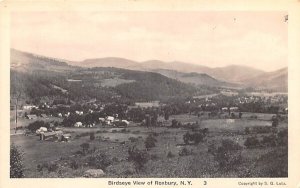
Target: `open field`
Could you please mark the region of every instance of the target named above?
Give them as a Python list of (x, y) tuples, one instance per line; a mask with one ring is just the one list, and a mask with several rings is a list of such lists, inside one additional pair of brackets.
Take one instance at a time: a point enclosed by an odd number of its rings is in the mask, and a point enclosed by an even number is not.
[[(284, 155), (286, 146), (281, 146), (246, 148), (244, 145), (245, 140), (252, 135), (244, 134), (245, 127), (262, 126), (271, 126), (270, 115), (265, 114), (257, 115), (258, 119), (252, 120), (247, 118), (249, 114), (241, 119), (214, 119), (200, 118), (190, 115), (184, 114), (171, 116), (167, 123), (170, 124), (173, 119), (183, 122), (199, 122), (199, 128), (208, 128), (209, 132), (206, 138), (198, 144), (185, 144), (183, 140), (183, 136), (186, 132), (190, 131), (185, 128), (155, 127), (150, 127), (130, 126), (126, 128), (99, 127), (93, 128), (63, 128), (63, 131), (72, 135), (72, 139), (68, 142), (40, 141), (38, 136), (32, 135), (28, 136), (20, 135), (11, 136), (11, 142), (21, 147), (25, 154), (24, 157), (25, 173), (26, 177), (82, 177), (85, 171), (91, 168), (88, 164), (89, 158), (98, 153), (104, 153), (112, 162), (104, 169), (105, 175), (102, 177), (266, 177), (271, 176), (269, 171), (276, 165), (276, 160), (282, 161), (280, 165), (287, 165), (287, 155)], [(231, 140), (238, 144), (242, 147), (241, 152), (242, 161), (228, 170), (223, 170), (219, 168), (218, 163), (212, 154), (208, 152), (210, 144), (218, 144), (227, 139)], [(136, 170), (133, 162), (128, 160), (128, 149), (134, 146), (142, 150), (146, 148), (144, 142), (146, 138), (149, 134), (153, 134), (156, 140), (155, 146), (147, 151), (149, 158), (142, 170)], [(58, 171), (50, 172), (46, 170), (38, 171), (37, 165), (47, 164), (52, 163), (58, 164)], [(262, 161), (266, 160), (265, 156), (275, 151), (281, 153), (276, 159), (269, 164), (259, 165)], [(83, 150), (80, 145), (84, 143), (89, 143), (90, 151), (86, 154), (79, 153)], [(281, 122), (278, 127), (279, 131), (287, 128), (287, 123)], [(70, 161), (76, 161), (79, 166), (75, 169), (71, 168)], [(179, 155), (184, 147), (191, 153), (187, 155)], [(257, 138), (260, 139), (271, 134), (267, 133), (265, 134), (256, 134)], [(95, 135), (95, 140), (91, 140), (89, 135), (92, 131)]]

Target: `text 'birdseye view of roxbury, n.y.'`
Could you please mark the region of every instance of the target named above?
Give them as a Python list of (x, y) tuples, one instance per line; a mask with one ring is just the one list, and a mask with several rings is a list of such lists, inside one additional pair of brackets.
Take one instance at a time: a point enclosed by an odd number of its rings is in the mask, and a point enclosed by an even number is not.
[(211, 178), (231, 178), (288, 177), (288, 13), (279, 11), (161, 11), (84, 11), (52, 11), (26, 12), (17, 11), (11, 12), (10, 29), (10, 178)]

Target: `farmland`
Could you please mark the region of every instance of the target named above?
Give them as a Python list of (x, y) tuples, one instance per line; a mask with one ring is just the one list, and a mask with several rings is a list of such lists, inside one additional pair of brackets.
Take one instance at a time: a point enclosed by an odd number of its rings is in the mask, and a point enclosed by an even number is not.
[[(147, 127), (132, 123), (127, 128), (119, 128), (96, 126), (92, 128), (85, 128), (63, 127), (63, 131), (72, 135), (72, 139), (68, 142), (44, 141), (40, 141), (38, 136), (33, 135), (19, 135), (11, 136), (11, 142), (21, 147), (24, 153), (25, 176), (37, 178), (42, 177), (83, 177), (85, 171), (96, 167), (91, 166), (91, 158), (105, 153), (105, 160), (108, 161), (107, 165), (101, 166), (105, 174), (100, 177), (269, 177), (273, 175), (272, 170), (280, 168), (282, 173), (278, 176), (287, 176), (287, 155), (286, 151), (287, 145), (279, 144), (267, 147), (263, 145), (251, 148), (244, 145), (246, 139), (253, 136), (260, 140), (272, 134), (271, 132), (257, 133), (245, 133), (245, 128), (260, 126), (272, 127), (271, 119), (273, 114), (244, 113), (242, 119), (209, 118), (206, 113), (200, 117), (188, 114), (171, 115), (168, 120), (163, 120), (165, 126), (155, 127)], [(241, 146), (239, 150), (241, 157), (240, 161), (229, 167), (224, 168), (219, 165), (219, 162), (213, 154), (209, 151), (212, 144), (218, 145), (224, 140), (231, 140)], [(202, 142), (198, 144), (185, 144), (182, 136), (188, 132), (196, 132), (184, 126), (192, 122), (198, 122), (196, 129), (208, 128), (209, 132)], [(129, 154), (129, 149), (134, 147), (147, 153), (147, 159), (145, 163), (141, 168), (137, 168), (133, 161), (128, 160)], [(151, 134), (156, 140), (154, 148), (145, 149), (145, 140)], [(277, 132), (287, 129), (287, 121), (281, 121), (276, 129)], [(175, 128), (171, 127), (173, 119), (182, 122), (183, 126)], [(88, 151), (83, 153), (81, 146), (84, 143), (89, 143)], [(37, 166), (55, 165), (54, 169), (40, 168)], [(92, 132), (95, 137), (94, 141), (89, 138)], [(274, 161), (267, 161), (270, 156), (274, 158)], [(252, 115), (256, 115), (257, 119), (251, 119)], [(103, 164), (100, 160), (99, 164)], [(276, 163), (279, 161), (283, 163)]]

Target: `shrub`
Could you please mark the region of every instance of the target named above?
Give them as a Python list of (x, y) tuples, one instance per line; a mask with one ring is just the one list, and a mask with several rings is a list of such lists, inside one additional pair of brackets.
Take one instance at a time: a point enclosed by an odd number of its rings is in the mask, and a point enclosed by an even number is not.
[(248, 127), (246, 127), (244, 132), (245, 132), (246, 135), (250, 134), (250, 128)]
[(138, 138), (134, 137), (129, 137), (128, 139), (129, 141), (134, 142), (138, 141)]
[(288, 151), (287, 147), (277, 147), (277, 148), (259, 157), (259, 160), (258, 158), (256, 166), (261, 166), (261, 169), (259, 173), (259, 177), (288, 177)]
[(73, 160), (70, 162), (70, 167), (75, 170), (79, 168), (79, 165), (77, 161)]
[(46, 165), (43, 166), (46, 166), (48, 170), (48, 172), (56, 172), (58, 168), (58, 164), (54, 163), (50, 163)]
[(151, 154), (150, 157), (151, 160), (158, 160), (159, 158), (157, 154)]
[(10, 148), (10, 178), (22, 178), (26, 175), (24, 175), (23, 156), (25, 154), (21, 151), (20, 150), (16, 145), (12, 144)]
[(88, 162), (89, 166), (99, 169), (105, 170), (108, 166), (112, 164), (112, 160), (108, 158), (108, 156), (103, 153), (101, 153), (99, 154), (93, 155), (88, 158)]
[(145, 146), (147, 150), (151, 148), (155, 147), (155, 143), (158, 141), (150, 134), (146, 139), (145, 142)]
[(133, 161), (135, 166), (136, 171), (140, 171), (142, 169), (149, 159), (149, 156), (147, 152), (146, 151), (142, 151), (136, 148), (136, 147), (132, 147), (128, 149), (128, 153), (129, 155), (128, 159), (129, 161)]
[(257, 119), (257, 115), (251, 115), (250, 118), (253, 119)]
[(180, 127), (180, 124), (177, 120), (173, 119), (171, 125), (172, 128), (176, 128)]
[(41, 172), (43, 170), (43, 166), (40, 164), (38, 164), (37, 167), (38, 172)]
[(263, 136), (262, 142), (261, 140), (262, 145), (267, 146), (276, 146), (277, 144), (277, 139), (275, 135), (271, 135), (267, 136)]
[(183, 148), (179, 151), (179, 156), (187, 156), (191, 154), (191, 151), (190, 151), (186, 148), (185, 147)]
[(189, 144), (189, 141), (191, 137), (191, 135), (188, 131), (187, 133), (183, 135), (183, 140), (185, 144)]
[(220, 170), (221, 169), (228, 170), (234, 167), (241, 162), (242, 157), (241, 156), (241, 151), (240, 151), (242, 147), (238, 144), (231, 140), (227, 139), (226, 140), (222, 140), (221, 146), (218, 147), (214, 146), (210, 146), (209, 151), (214, 157), (214, 159), (218, 162)]
[(90, 135), (90, 139), (91, 141), (95, 140), (95, 136), (94, 132), (91, 132)]
[(89, 147), (89, 143), (84, 143), (79, 146), (81, 147), (84, 154), (88, 151)]
[(200, 132), (196, 132), (192, 134), (191, 135), (188, 131), (187, 133), (183, 135), (183, 139), (185, 144), (190, 144), (188, 143), (193, 142), (195, 144), (199, 144), (200, 142), (204, 142), (203, 141), (206, 136), (208, 132), (208, 130), (206, 127), (205, 129), (198, 131)]
[(260, 145), (260, 144), (259, 140), (255, 137), (248, 137), (244, 143), (244, 145), (248, 148), (253, 148), (261, 146)]
[(287, 145), (288, 143), (288, 131), (289, 130), (285, 129), (281, 131), (277, 134), (278, 140), (278, 144), (281, 145)]
[(256, 133), (261, 134), (273, 132), (272, 131), (273, 128), (269, 126), (253, 126), (252, 129), (253, 132)]
[(175, 156), (170, 150), (167, 155), (168, 158), (173, 158)]
[(272, 119), (272, 125), (273, 127), (277, 127), (279, 123), (279, 121), (277, 117), (273, 118)]
[(50, 124), (43, 121), (36, 121), (32, 123), (31, 123), (27, 126), (27, 130), (28, 129), (32, 132), (37, 132), (35, 131), (41, 127), (46, 127), (48, 129), (50, 128)]

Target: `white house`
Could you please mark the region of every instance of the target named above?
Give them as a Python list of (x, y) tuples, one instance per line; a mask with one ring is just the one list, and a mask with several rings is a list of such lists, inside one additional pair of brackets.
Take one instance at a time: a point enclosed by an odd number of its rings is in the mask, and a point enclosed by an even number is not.
[(82, 122), (76, 122), (74, 125), (74, 127), (82, 127), (83, 126)]
[(36, 134), (40, 134), (46, 132), (47, 132), (47, 128), (45, 127), (40, 127), (40, 128), (36, 130)]
[(37, 108), (37, 106), (33, 105), (24, 105), (23, 108), (25, 110), (31, 110), (33, 108)]
[(109, 116), (105, 119), (111, 122), (114, 122), (115, 118), (111, 116)]
[(121, 121), (127, 124), (125, 125), (129, 125), (129, 121), (125, 120), (123, 120)]
[(83, 115), (83, 111), (75, 111), (75, 113), (79, 115)]
[(235, 112), (239, 110), (239, 108), (237, 107), (230, 107), (230, 111), (233, 112)]
[(105, 122), (105, 118), (103, 118), (99, 117), (99, 121), (101, 122)]

